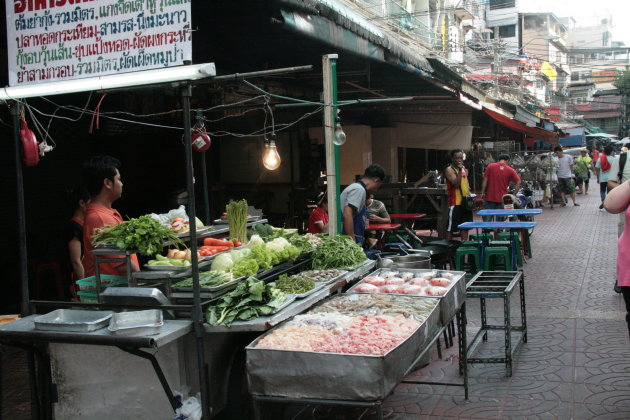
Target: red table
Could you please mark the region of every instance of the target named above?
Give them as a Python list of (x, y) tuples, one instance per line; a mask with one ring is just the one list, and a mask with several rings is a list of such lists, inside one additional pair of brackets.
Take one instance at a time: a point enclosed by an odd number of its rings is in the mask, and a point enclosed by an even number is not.
[(383, 243), (383, 239), (385, 232), (390, 231), (394, 231), (400, 228), (402, 226), (399, 224), (370, 224), (365, 227), (366, 231), (376, 231), (381, 233), (378, 239), (378, 247), (382, 250)]
[(400, 228), (402, 226), (399, 224), (368, 224), (365, 229), (367, 230), (384, 231), (395, 230)]
[[(417, 237), (413, 225), (415, 221), (425, 217), (427, 214), (419, 213), (412, 213), (410, 214), (390, 214), (390, 217), (392, 220), (397, 219), (402, 221), (403, 225), (403, 230), (413, 238), (420, 244), (423, 242)], [(411, 248), (414, 247), (409, 244), (399, 235), (397, 235), (398, 239), (403, 243)]]

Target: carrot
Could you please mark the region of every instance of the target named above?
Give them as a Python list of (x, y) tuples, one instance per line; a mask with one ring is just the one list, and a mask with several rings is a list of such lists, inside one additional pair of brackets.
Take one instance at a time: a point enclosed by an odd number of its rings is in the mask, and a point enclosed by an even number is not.
[(204, 238), (204, 245), (207, 246), (225, 246), (231, 248), (235, 245), (230, 241), (217, 239), (215, 238)]
[(230, 248), (231, 247), (223, 246), (212, 246), (204, 245), (201, 249), (211, 250), (215, 250), (219, 252), (229, 250)]

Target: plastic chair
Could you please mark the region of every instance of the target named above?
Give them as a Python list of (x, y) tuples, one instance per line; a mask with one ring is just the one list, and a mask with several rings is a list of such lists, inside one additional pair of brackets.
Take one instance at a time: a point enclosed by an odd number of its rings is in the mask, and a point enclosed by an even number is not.
[(479, 251), (477, 247), (462, 246), (457, 249), (455, 256), (455, 266), (457, 271), (465, 271), (469, 273), (475, 273), (480, 270), (481, 266), (480, 261), (480, 256)]
[(484, 241), (489, 241), (494, 239), (494, 235), (491, 233), (485, 233), (477, 234), (479, 233), (469, 234), (469, 239), (472, 240), (476, 241), (478, 240), (483, 242)]
[[(517, 266), (522, 268), (523, 264), (523, 257), (521, 244), (519, 236), (514, 235), (514, 243), (516, 248), (515, 250)], [(500, 240), (496, 241), (491, 241), (489, 246), (506, 246), (511, 247), (512, 243), (509, 233), (502, 233)]]
[[(501, 270), (510, 271), (511, 266), (510, 249), (509, 247), (499, 246), (492, 246), (484, 248), (484, 254), (483, 271), (496, 271), (498, 266), (500, 265), (502, 266)], [(503, 259), (500, 261), (496, 261), (500, 257)]]

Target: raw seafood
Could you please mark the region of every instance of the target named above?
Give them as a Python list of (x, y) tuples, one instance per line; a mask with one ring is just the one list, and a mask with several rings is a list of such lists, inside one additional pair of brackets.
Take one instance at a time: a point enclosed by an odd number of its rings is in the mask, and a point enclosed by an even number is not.
[(359, 285), (354, 289), (354, 291), (362, 293), (376, 293), (379, 291), (379, 287), (373, 284), (368, 283), (364, 283)]
[(409, 282), (411, 285), (426, 286), (429, 284), (429, 280), (428, 280), (424, 278), (412, 278)]
[(413, 273), (407, 272), (403, 273), (400, 273), (400, 277), (405, 281), (407, 281), (414, 277)]
[(401, 285), (405, 283), (405, 280), (399, 277), (389, 277), (385, 282), (385, 284), (390, 285)]
[[(275, 330), (261, 339), (257, 344), (258, 348), (298, 351), (310, 351), (355, 354), (384, 355), (409, 337), (421, 324), (417, 321), (400, 316), (376, 315), (358, 316), (350, 318), (334, 313), (320, 314), (319, 318), (296, 318), (285, 326)], [(343, 328), (339, 329), (335, 323), (335, 332), (327, 325), (318, 324), (325, 318), (329, 317), (341, 319), (349, 318), (351, 322), (346, 322)]]
[(386, 315), (402, 315), (408, 318), (414, 318), (420, 322), (424, 322), (430, 312), (438, 303), (438, 299), (419, 299), (414, 297), (382, 294), (347, 294), (334, 297), (325, 301), (321, 304), (310, 310), (309, 313), (321, 313), (338, 312), (349, 316), (375, 314)]
[(404, 294), (417, 295), (423, 295), (425, 294), (424, 290), (426, 289), (422, 286), (416, 285), (412, 285), (407, 287), (406, 287), (403, 292)]
[(377, 286), (381, 286), (385, 284), (386, 280), (382, 277), (376, 276), (369, 276), (364, 279), (364, 282), (367, 283)]
[(442, 296), (449, 290), (444, 287), (435, 286), (431, 286), (426, 288), (426, 294), (429, 296)]
[(439, 277), (437, 277), (430, 280), (430, 284), (433, 286), (436, 286), (447, 287), (451, 284), (451, 280), (445, 278)]
[(404, 289), (404, 286), (400, 285), (389, 284), (387, 285), (382, 286), (379, 288), (379, 292), (384, 293), (392, 293), (396, 294), (403, 293)]
[(452, 273), (447, 273), (445, 272), (441, 274), (442, 277), (447, 279), (452, 280), (454, 277)]
[(304, 271), (297, 274), (300, 276), (309, 278), (316, 282), (328, 282), (348, 272), (344, 270), (334, 269), (326, 269), (324, 270), (312, 270)]

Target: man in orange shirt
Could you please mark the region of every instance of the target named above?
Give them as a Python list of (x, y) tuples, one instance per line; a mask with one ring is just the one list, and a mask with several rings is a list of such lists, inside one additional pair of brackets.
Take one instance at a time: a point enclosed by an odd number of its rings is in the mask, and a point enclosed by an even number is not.
[[(96, 156), (83, 163), (83, 174), (85, 185), (90, 195), (90, 202), (87, 206), (83, 230), (83, 240), (85, 252), (82, 262), (84, 267), (86, 277), (95, 276), (94, 258), (91, 252), (94, 248), (92, 244), (92, 236), (95, 230), (106, 225), (113, 225), (123, 222), (122, 218), (118, 211), (112, 208), (112, 203), (121, 197), (123, 184), (119, 173), (120, 161), (110, 156)], [(127, 275), (125, 264), (122, 262), (100, 263), (100, 273), (110, 275)], [(139, 266), (137, 257), (134, 253), (131, 257), (132, 271), (139, 271)], [(105, 257), (112, 258), (121, 258), (125, 255), (113, 255)]]

